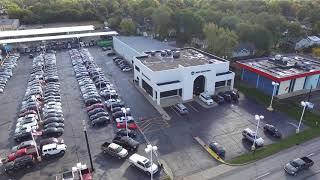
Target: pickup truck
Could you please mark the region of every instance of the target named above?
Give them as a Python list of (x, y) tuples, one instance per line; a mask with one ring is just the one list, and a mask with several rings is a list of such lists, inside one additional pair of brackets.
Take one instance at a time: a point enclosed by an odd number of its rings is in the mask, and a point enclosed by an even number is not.
[(302, 158), (298, 158), (291, 161), (284, 166), (284, 170), (289, 174), (294, 176), (301, 171), (310, 168), (314, 164), (313, 160), (307, 157), (300, 157)]
[(158, 170), (158, 166), (155, 164), (153, 163), (152, 165), (151, 162), (146, 157), (139, 155), (135, 153), (136, 154), (131, 155), (129, 158), (129, 162), (138, 168), (149, 174), (155, 174)]
[(104, 154), (108, 154), (112, 156), (117, 157), (119, 159), (125, 158), (128, 154), (128, 151), (121, 146), (115, 143), (112, 143), (106, 142), (101, 145), (101, 148)]

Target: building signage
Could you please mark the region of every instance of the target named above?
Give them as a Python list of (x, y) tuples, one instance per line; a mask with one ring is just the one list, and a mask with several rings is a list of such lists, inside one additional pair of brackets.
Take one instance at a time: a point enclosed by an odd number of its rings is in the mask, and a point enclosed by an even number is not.
[(211, 71), (212, 70), (205, 70), (201, 71), (193, 71), (192, 70), (191, 75), (193, 75), (197, 74)]

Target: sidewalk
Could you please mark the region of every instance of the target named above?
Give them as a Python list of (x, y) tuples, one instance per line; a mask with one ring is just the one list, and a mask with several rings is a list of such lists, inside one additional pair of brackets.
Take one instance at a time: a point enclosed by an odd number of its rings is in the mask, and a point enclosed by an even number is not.
[(167, 120), (171, 120), (171, 118), (165, 110), (160, 106), (156, 104), (146, 92), (134, 83), (133, 83), (132, 79), (128, 81), (133, 84), (138, 91), (144, 96), (145, 96), (145, 97), (149, 102), (161, 115), (163, 119)]
[(214, 177), (216, 177), (232, 170), (236, 169), (237, 167), (225, 165), (223, 163), (222, 165), (216, 166), (197, 173), (195, 173), (189, 176), (184, 177), (180, 180), (201, 180), (214, 179)]

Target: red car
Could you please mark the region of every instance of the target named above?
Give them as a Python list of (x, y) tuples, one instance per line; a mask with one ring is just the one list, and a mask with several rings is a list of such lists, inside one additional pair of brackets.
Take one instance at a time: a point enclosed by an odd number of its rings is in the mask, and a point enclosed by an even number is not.
[[(127, 123), (128, 127), (128, 129), (130, 129), (134, 130), (138, 128), (138, 127), (135, 122), (129, 122), (131, 123)], [(119, 129), (127, 128), (126, 127), (126, 123), (124, 122), (118, 122), (116, 127)]]
[(20, 157), (27, 155), (31, 155), (35, 156), (37, 155), (36, 150), (35, 148), (24, 148), (19, 150), (18, 150), (15, 152), (8, 155), (7, 160), (8, 162), (13, 161), (17, 158)]
[(96, 103), (98, 104), (94, 104), (86, 108), (87, 112), (88, 112), (96, 108), (105, 108), (104, 104), (100, 103)]

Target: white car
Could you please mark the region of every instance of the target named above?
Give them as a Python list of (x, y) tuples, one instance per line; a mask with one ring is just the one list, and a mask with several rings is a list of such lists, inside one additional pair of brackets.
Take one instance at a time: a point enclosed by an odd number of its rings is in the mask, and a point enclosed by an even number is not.
[(155, 174), (158, 170), (158, 166), (155, 164), (153, 163), (152, 165), (149, 159), (143, 156), (139, 155), (135, 153), (136, 154), (131, 155), (129, 158), (129, 162), (140, 169), (149, 174)]
[(23, 121), (19, 122), (17, 122), (16, 127), (20, 127), (20, 126), (28, 124), (30, 126), (37, 126), (38, 124), (37, 120), (36, 119), (32, 119), (32, 120)]
[[(258, 134), (255, 138), (256, 133), (252, 130), (249, 128), (247, 128), (243, 130), (242, 133), (243, 137), (252, 142), (253, 143), (254, 141), (256, 146), (260, 146), (260, 147), (264, 145), (264, 141), (263, 138), (259, 137)], [(253, 139), (257, 138), (256, 139), (256, 140)]]
[(66, 151), (67, 147), (66, 145), (62, 143), (63, 144), (51, 143), (53, 144), (49, 144), (42, 146), (42, 156), (47, 157), (53, 156), (61, 154), (62, 155), (64, 155), (65, 151)]
[(132, 68), (128, 67), (126, 67), (122, 69), (123, 72), (127, 72), (132, 70)]
[(200, 93), (199, 97), (201, 101), (202, 101), (206, 104), (209, 105), (213, 105), (214, 101), (213, 103), (213, 100), (208, 94), (204, 93)]
[[(117, 123), (125, 122), (125, 117), (119, 117), (121, 118), (117, 118), (115, 119)], [(128, 122), (130, 121), (134, 121), (134, 118), (131, 116), (125, 116), (128, 118), (126, 118)]]
[(25, 124), (19, 127), (16, 127), (15, 132), (16, 133), (18, 133), (25, 130), (28, 132), (35, 130), (39, 129), (38, 128), (38, 125), (34, 126), (30, 126), (29, 124)]

